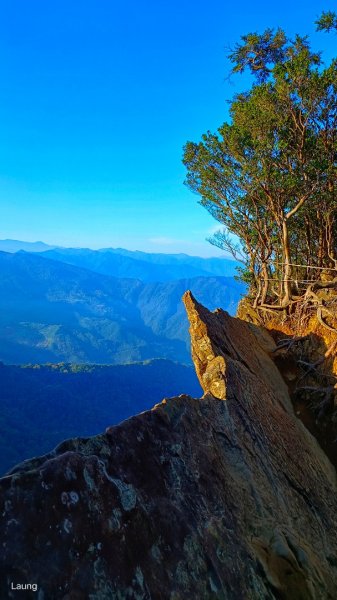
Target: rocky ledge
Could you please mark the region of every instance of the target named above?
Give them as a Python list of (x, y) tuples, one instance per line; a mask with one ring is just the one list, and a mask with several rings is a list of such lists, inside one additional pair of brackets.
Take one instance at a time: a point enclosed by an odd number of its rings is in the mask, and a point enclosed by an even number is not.
[[(133, 599), (172, 600), (235, 599), (335, 600), (337, 587), (337, 513), (336, 472), (316, 441), (294, 415), (287, 388), (271, 357), (275, 344), (267, 332), (218, 310), (211, 314), (187, 292), (184, 299), (191, 326), (192, 352), (198, 376), (205, 392), (201, 399), (182, 396), (165, 400), (150, 411), (134, 417), (93, 438), (67, 440), (48, 455), (24, 462), (1, 480), (1, 598), (18, 598), (17, 585), (25, 586), (24, 598), (76, 600), (85, 599)], [(36, 583), (37, 592), (26, 586)]]

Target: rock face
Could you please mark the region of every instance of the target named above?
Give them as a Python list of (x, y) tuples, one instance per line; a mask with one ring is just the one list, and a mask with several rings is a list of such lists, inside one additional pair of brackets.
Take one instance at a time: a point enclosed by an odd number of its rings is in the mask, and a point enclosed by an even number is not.
[(274, 343), (266, 333), (221, 311), (210, 313), (186, 293), (185, 302), (191, 326), (192, 350), (197, 372), (205, 393), (202, 399), (181, 396), (164, 401), (152, 409), (109, 429), (99, 437), (66, 441), (48, 455), (25, 462), (1, 480), (1, 598), (18, 598), (18, 592), (10, 588), (18, 584), (37, 583), (38, 592), (25, 591), (25, 598), (76, 600), (81, 599), (122, 599), (183, 600), (190, 599), (259, 600), (263, 599), (306, 600), (335, 600), (337, 587), (337, 499), (336, 472), (315, 440), (294, 415), (286, 386), (269, 355)]

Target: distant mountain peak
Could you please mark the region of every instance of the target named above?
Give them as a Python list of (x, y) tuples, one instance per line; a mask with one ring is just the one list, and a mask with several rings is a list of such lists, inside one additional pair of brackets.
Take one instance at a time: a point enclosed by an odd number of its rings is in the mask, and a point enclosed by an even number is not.
[(132, 257), (138, 260), (143, 260), (147, 261), (152, 260), (175, 260), (182, 261), (186, 260), (213, 261), (226, 261), (230, 263), (236, 264), (236, 262), (231, 256), (215, 256), (205, 257), (184, 253), (149, 252), (141, 250), (131, 250), (120, 247), (105, 247), (97, 249), (93, 249), (88, 247), (72, 246), (62, 246), (55, 244), (48, 244), (42, 241), (25, 241), (6, 238), (0, 241), (0, 250), (8, 252), (16, 252), (22, 250), (29, 252), (44, 252), (50, 250), (56, 249), (61, 252), (90, 252), (99, 254), (109, 253)]
[(24, 241), (9, 239), (0, 240), (0, 250), (13, 253), (23, 250), (27, 252), (42, 252), (53, 249), (58, 248), (58, 246), (54, 245), (50, 245), (45, 243), (41, 241), (28, 242)]

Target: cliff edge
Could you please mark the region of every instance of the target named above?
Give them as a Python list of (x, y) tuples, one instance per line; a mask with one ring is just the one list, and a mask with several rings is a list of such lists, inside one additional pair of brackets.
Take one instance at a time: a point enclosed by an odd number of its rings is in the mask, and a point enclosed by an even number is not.
[(67, 440), (48, 455), (24, 462), (1, 480), (1, 598), (17, 598), (16, 585), (37, 584), (38, 592), (26, 590), (24, 598), (75, 600), (86, 599), (150, 599), (157, 600), (216, 599), (335, 600), (337, 587), (337, 490), (335, 470), (315, 439), (294, 414), (287, 387), (271, 357), (276, 344), (265, 330), (232, 317), (220, 310), (210, 313), (187, 292), (184, 300), (190, 322), (192, 353), (199, 379), (205, 393), (201, 399), (182, 396), (165, 400), (149, 411), (136, 416), (94, 438)]

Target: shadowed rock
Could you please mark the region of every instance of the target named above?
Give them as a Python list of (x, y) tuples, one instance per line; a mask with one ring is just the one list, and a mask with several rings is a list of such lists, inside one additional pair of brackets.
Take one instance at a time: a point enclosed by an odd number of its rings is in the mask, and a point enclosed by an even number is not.
[(38, 583), (38, 599), (151, 599), (155, 600), (218, 599), (335, 600), (337, 585), (337, 515), (336, 473), (315, 440), (294, 415), (285, 384), (269, 355), (274, 346), (268, 333), (219, 311), (211, 314), (187, 293), (184, 299), (191, 327), (192, 351), (197, 372), (205, 393), (202, 399), (181, 396), (165, 400), (151, 411), (143, 413), (109, 429), (101, 436), (66, 441), (48, 455), (22, 463), (1, 481), (1, 510), (3, 517), (1, 528), (2, 598), (19, 597), (9, 589), (11, 583)]

